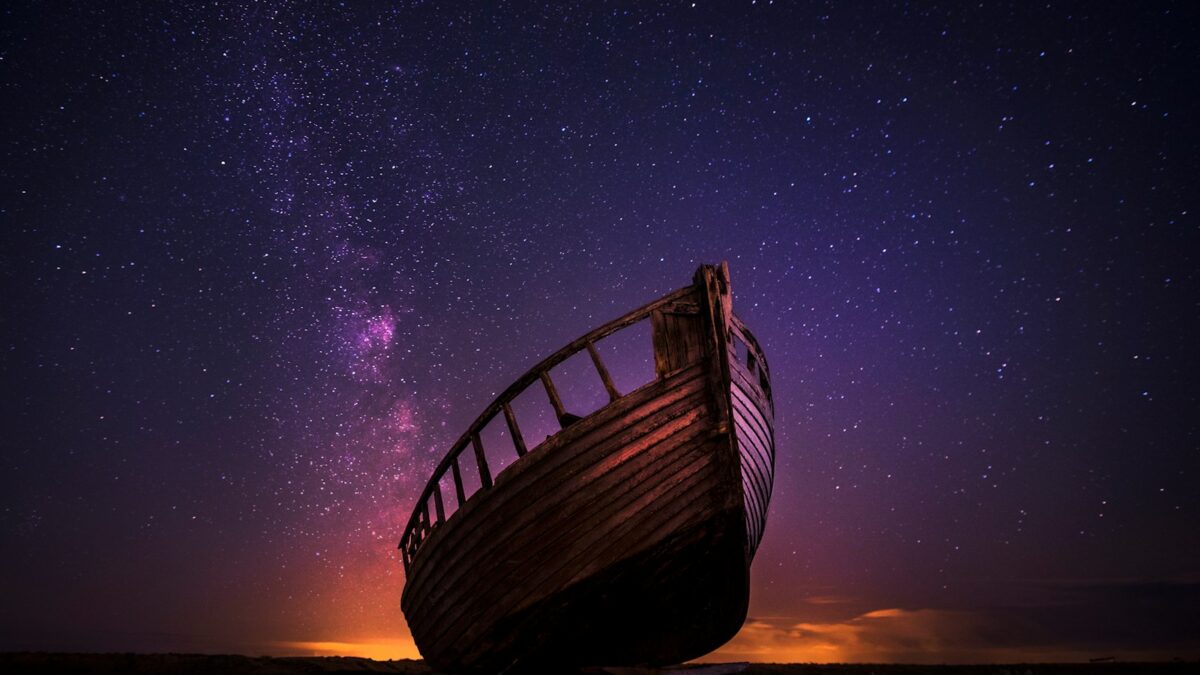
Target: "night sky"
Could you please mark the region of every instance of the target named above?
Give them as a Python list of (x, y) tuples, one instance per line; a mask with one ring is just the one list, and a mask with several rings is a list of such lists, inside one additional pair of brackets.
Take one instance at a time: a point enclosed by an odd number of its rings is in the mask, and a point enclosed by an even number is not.
[(536, 361), (594, 326), (689, 282), (698, 263), (730, 262), (735, 310), (756, 333), (770, 358), (777, 409), (778, 472), (766, 535), (752, 571), (751, 619), (715, 660), (968, 661), (1200, 657), (1200, 391), (1197, 366), (1200, 49), (1188, 3), (785, 5), (760, 2), (465, 7), (460, 3), (353, 3), (321, 8), (283, 3), (5, 4), (0, 16), (0, 649), (183, 651), (417, 656), (398, 606), (404, 574), (395, 548), (417, 492), (448, 445), (492, 398)]

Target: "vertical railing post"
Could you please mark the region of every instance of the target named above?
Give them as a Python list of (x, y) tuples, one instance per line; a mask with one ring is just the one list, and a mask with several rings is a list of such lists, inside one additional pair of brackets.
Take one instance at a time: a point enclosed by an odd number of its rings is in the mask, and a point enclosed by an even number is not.
[(606, 367), (603, 363), (597, 349), (591, 341), (587, 341), (586, 345), (588, 352), (609, 396), (610, 402), (614, 401), (620, 398), (620, 393), (616, 388)]
[(460, 509), (465, 501), (465, 493), (460, 468), (458, 462), (458, 456), (455, 456), (452, 466), (452, 470), (458, 506)]
[(419, 541), (423, 542), (430, 529), (427, 499), (424, 499), (420, 507), (420, 515), (418, 527), (419, 533)]
[(490, 488), (493, 483), (492, 478), (479, 434), (475, 433), (471, 437), (481, 482), (483, 488)]
[(548, 371), (544, 371), (540, 373), (540, 378), (551, 404), (553, 407), (558, 421), (561, 427), (565, 427), (567, 423), (566, 413), (559, 395), (551, 379)]
[(437, 519), (437, 524), (442, 524), (445, 520), (445, 511), (441, 493), (440, 478), (439, 481), (434, 484), (434, 489), (433, 493)]
[(527, 450), (523, 437), (519, 429), (515, 415), (509, 403), (505, 402), (502, 407), (508, 428), (513, 439), (514, 444), (518, 457), (522, 457), (526, 454)]

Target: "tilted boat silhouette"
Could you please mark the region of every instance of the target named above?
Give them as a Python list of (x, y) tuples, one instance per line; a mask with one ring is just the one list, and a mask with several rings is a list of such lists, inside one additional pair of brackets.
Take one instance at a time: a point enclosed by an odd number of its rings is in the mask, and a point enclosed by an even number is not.
[[(732, 311), (727, 265), (699, 267), (694, 283), (614, 320), (573, 341), (524, 374), (488, 406), (439, 463), (416, 505), (399, 544), (407, 576), (401, 604), (417, 646), (433, 668), (448, 672), (542, 672), (578, 666), (666, 665), (698, 657), (728, 641), (744, 623), (749, 599), (749, 566), (763, 534), (774, 471), (774, 411), (767, 362), (756, 340)], [(655, 379), (628, 393), (619, 392), (595, 345), (604, 338), (647, 319), (651, 325)], [(582, 418), (565, 408), (550, 372), (571, 356), (587, 351), (610, 402)], [(527, 447), (513, 409), (514, 398), (539, 381), (561, 429), (533, 448)], [(515, 460), (493, 479), (480, 431), (503, 415)], [(480, 489), (468, 495), (464, 467), (478, 472)]]

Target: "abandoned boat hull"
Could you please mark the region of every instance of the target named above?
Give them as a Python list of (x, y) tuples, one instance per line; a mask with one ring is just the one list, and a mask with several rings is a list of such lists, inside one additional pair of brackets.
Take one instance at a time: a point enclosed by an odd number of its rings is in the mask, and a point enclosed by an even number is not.
[[(523, 456), (445, 519), (439, 494), (431, 517), (427, 498), (402, 541), (408, 575), (401, 603), (417, 646), (433, 667), (449, 672), (505, 672), (587, 665), (656, 665), (676, 663), (705, 654), (731, 638), (744, 622), (749, 598), (749, 563), (762, 533), (773, 468), (773, 436), (765, 362), (756, 369), (741, 368), (733, 342), (746, 330), (732, 318), (724, 269), (704, 267), (693, 285), (650, 305), (657, 379), (564, 428), (533, 450)], [(561, 419), (567, 420), (552, 383), (540, 376)], [(475, 433), (468, 435), (478, 461), (485, 461)], [(608, 387), (611, 383), (590, 342), (586, 342)], [(501, 405), (516, 438), (520, 438), (506, 403)], [(457, 463), (449, 466), (462, 497)]]

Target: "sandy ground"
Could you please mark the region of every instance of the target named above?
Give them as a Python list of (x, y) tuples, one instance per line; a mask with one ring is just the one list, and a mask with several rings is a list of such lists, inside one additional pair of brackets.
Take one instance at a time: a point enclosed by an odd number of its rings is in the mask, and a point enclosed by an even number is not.
[[(287, 675), (351, 673), (390, 673), (408, 675), (438, 675), (420, 661), (381, 661), (352, 657), (251, 657), (231, 655), (145, 654), (80, 654), (0, 653), (0, 674), (32, 673), (37, 674), (64, 673), (158, 675), (175, 674)], [(906, 675), (929, 673), (936, 675), (1081, 675), (1099, 673), (1114, 675), (1118, 673), (1179, 674), (1200, 672), (1200, 664), (1180, 662), (1166, 663), (1031, 664), (946, 666), (858, 664), (817, 665), (813, 664), (733, 664), (681, 667), (664, 670), (632, 669), (595, 669), (587, 672), (596, 675), (667, 675), (678, 673), (693, 675), (724, 675), (738, 673), (749, 675)]]

